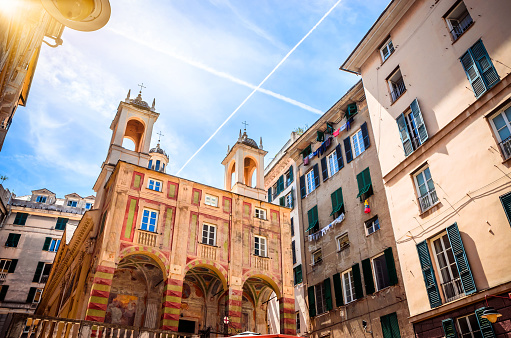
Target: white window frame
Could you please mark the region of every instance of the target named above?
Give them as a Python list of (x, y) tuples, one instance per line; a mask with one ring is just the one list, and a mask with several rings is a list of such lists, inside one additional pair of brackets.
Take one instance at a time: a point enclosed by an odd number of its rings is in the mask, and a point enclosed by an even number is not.
[[(348, 269), (342, 273), (342, 284), (344, 301), (346, 305), (356, 300), (354, 280), (353, 279), (353, 274), (352, 269)], [(346, 288), (346, 283), (347, 281), (350, 288)]]
[[(511, 103), (497, 113), (492, 115), (489, 119), (491, 127), (496, 138), (503, 153), (505, 158), (507, 159), (511, 157), (511, 121), (506, 114), (507, 109), (508, 111), (509, 109), (511, 114)], [(498, 117), (498, 116), (502, 116), (504, 122), (504, 126), (509, 132), (510, 136), (503, 140), (501, 136), (498, 131), (504, 128), (498, 129), (495, 124), (494, 119)]]
[[(462, 317), (457, 318), (456, 320), (460, 336), (464, 338), (467, 337), (475, 338), (474, 333), (477, 332), (481, 332), (480, 328), (478, 324), (475, 328), (473, 328), (471, 323), (470, 322), (469, 317), (474, 316), (475, 318), (476, 324), (477, 322), (477, 318), (474, 312), (470, 314)], [(463, 332), (463, 331), (460, 324), (461, 319), (465, 321), (470, 331), (468, 332)]]
[(155, 179), (149, 178), (148, 180), (147, 189), (159, 192), (162, 192), (163, 182)]
[(263, 236), (255, 235), (254, 236), (254, 255), (261, 257), (268, 257), (267, 252), (268, 254), (267, 239), (267, 238)]
[(93, 203), (86, 202), (85, 207), (86, 210), (88, 210), (92, 209)]
[[(377, 216), (369, 220), (364, 223), (365, 233), (366, 231), (366, 236), (368, 236), (374, 233), (379, 230), (380, 230), (379, 218)], [(373, 229), (372, 230), (370, 233), (369, 229)], [(377, 229), (376, 227), (375, 223), (376, 225), (377, 223)]]
[[(460, 1), (456, 6), (445, 15), (445, 20), (452, 38), (455, 42), (473, 23), (473, 19), (469, 12), (467, 7), (464, 1)], [(453, 35), (453, 31), (455, 27), (450, 20), (454, 21), (458, 21), (459, 24), (461, 22), (459, 21), (453, 17), (453, 13), (457, 11), (462, 4), (465, 8), (465, 12), (471, 17), (472, 21), (472, 23), (471, 23), (465, 27), (465, 28), (462, 32), (456, 33), (456, 36)]]
[[(379, 291), (386, 288), (390, 286), (390, 278), (384, 255), (384, 253), (381, 253), (371, 258), (371, 263), (373, 271), (373, 278), (375, 286), (375, 291)], [(378, 280), (378, 271), (382, 274), (386, 273), (387, 275), (388, 282), (389, 284), (384, 286), (380, 285), (379, 286), (380, 282)], [(377, 267), (375, 260), (381, 257), (383, 257), (385, 262), (385, 269), (382, 268), (384, 267)], [(385, 279), (384, 276), (383, 279)]]
[[(158, 227), (158, 223), (159, 211), (153, 209), (145, 208), (144, 208), (142, 212), (142, 216), (139, 229), (143, 231), (149, 231), (147, 232), (157, 233)], [(154, 231), (151, 231), (150, 229), (151, 223), (150, 225), (150, 220), (153, 219), (152, 214), (152, 213), (156, 213), (154, 228), (155, 226)], [(147, 223), (144, 222), (145, 212), (149, 212)], [(144, 230), (144, 223), (146, 228)]]
[(327, 157), (327, 161), (328, 177), (330, 177), (332, 176), (339, 171), (338, 161), (337, 157), (337, 153), (336, 150), (333, 150)]
[[(217, 226), (213, 224), (207, 223), (203, 223), (202, 232), (202, 239), (201, 243), (205, 245), (216, 246), (217, 228)], [(213, 244), (209, 243), (210, 238), (211, 239), (210, 235), (213, 234)], [(207, 226), (207, 230), (204, 229), (205, 226)]]
[(205, 205), (216, 207), (218, 207), (219, 197), (208, 194), (205, 194)]
[(314, 175), (314, 169), (311, 169), (310, 171), (305, 174), (306, 182), (306, 186), (307, 194), (309, 194), (316, 189)]
[[(395, 50), (391, 38), (389, 37), (386, 41), (380, 48), (380, 53), (382, 60), (382, 62), (386, 61), (393, 53)], [(385, 48), (388, 52), (389, 53), (385, 56), (384, 50)]]
[(319, 282), (321, 283), (316, 284), (314, 288), (315, 294), (316, 305), (316, 309), (317, 315), (319, 315), (327, 312), (326, 303), (324, 295), (324, 288), (325, 290), (324, 282)]
[[(53, 263), (48, 263), (44, 262), (44, 265), (40, 275), (39, 280), (37, 283), (46, 283), (48, 279), (51, 272), (51, 270)], [(45, 275), (44, 272), (47, 266), (51, 266), (49, 270), (48, 275)], [(44, 281), (44, 277), (46, 277), (46, 278)]]
[(76, 200), (68, 200), (67, 205), (69, 207), (77, 207), (78, 205), (78, 201)]
[(293, 207), (292, 206), (292, 191), (289, 192), (289, 193), (285, 195), (285, 206), (289, 208)]
[[(11, 264), (12, 264), (12, 260), (10, 259), (0, 259), (0, 273), (5, 274), (7, 274)], [(10, 264), (7, 264), (8, 262)], [(7, 265), (7, 268), (6, 266)]]
[(266, 210), (264, 209), (255, 207), (254, 217), (259, 219), (266, 220), (267, 220), (266, 215)]
[[(425, 212), (434, 206), (438, 201), (438, 197), (436, 194), (436, 190), (429, 166), (425, 166), (420, 172), (413, 174), (413, 178), (416, 190), (418, 201), (419, 199), (419, 207), (421, 212)], [(422, 176), (426, 190), (426, 194), (422, 195), (421, 194), (420, 186), (418, 178), (420, 176)], [(429, 204), (428, 208), (423, 208), (421, 200), (427, 198), (428, 198)], [(433, 185), (433, 189), (430, 189), (428, 182), (431, 181)], [(430, 180), (428, 180), (425, 173), (427, 171), (429, 172)]]
[(47, 196), (41, 195), (37, 195), (36, 198), (36, 202), (41, 203), (46, 203), (47, 199)]
[(284, 188), (287, 188), (290, 184), (291, 182), (289, 181), (290, 175), (290, 170), (287, 170), (284, 174)]
[[(349, 247), (350, 245), (349, 236), (347, 232), (336, 237), (337, 250), (340, 251), (341, 251)], [(343, 238), (347, 238), (347, 243), (341, 246), (341, 239), (345, 239)]]
[(366, 149), (364, 144), (362, 131), (363, 130), (359, 129), (350, 137), (351, 139), (351, 146), (353, 150), (352, 152), (353, 156), (353, 159), (361, 155)]
[[(450, 246), (450, 242), (447, 236), (447, 232), (445, 231), (430, 239), (430, 244), (434, 258), (435, 264), (435, 269), (439, 277), (440, 284), (439, 288), (444, 296), (445, 302), (450, 302), (463, 296), (464, 294), (458, 269), (454, 255), (452, 249), (452, 247), (446, 248), (443, 238), (445, 235)], [(442, 272), (438, 258), (438, 254), (441, 254), (447, 263), (446, 267), (444, 268), (447, 273), (450, 280), (445, 280), (444, 274)], [(448, 298), (443, 285), (448, 283), (452, 283), (452, 289), (456, 294), (455, 288), (458, 287), (458, 293), (452, 297)], [(437, 239), (440, 242), (442, 251), (439, 253), (437, 251), (434, 243)], [(449, 262), (449, 256), (446, 252), (450, 249), (453, 256), (453, 262)], [(454, 268), (458, 274), (458, 277), (455, 277), (453, 272)]]
[(37, 288), (32, 301), (32, 304), (38, 304), (42, 298), (43, 288)]
[(56, 238), (51, 238), (51, 240), (50, 244), (48, 248), (48, 252), (57, 252), (61, 242), (61, 240)]
[[(311, 261), (312, 261), (311, 265), (314, 266), (321, 263), (322, 261), (322, 252), (321, 248), (320, 248), (311, 253)], [(319, 255), (319, 259), (318, 257)]]

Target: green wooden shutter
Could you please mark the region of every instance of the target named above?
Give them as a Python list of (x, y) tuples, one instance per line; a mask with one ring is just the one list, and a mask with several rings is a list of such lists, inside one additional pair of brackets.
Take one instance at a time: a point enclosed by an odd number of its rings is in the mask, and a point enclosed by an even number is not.
[(295, 188), (291, 187), (290, 194), (290, 206), (289, 206), (292, 210), (294, 207), (294, 189)]
[(300, 183), (300, 191), (301, 199), (303, 199), (306, 195), (305, 177), (305, 175), (301, 175), (299, 179)]
[(328, 172), (327, 161), (326, 157), (323, 157), (320, 162), (321, 162), (322, 171), (322, 175), (323, 181), (326, 181), (328, 178)]
[(361, 126), (361, 130), (363, 138), (363, 141), (365, 149), (367, 149), (370, 145), (369, 133), (368, 132), (367, 122), (364, 122)]
[(293, 173), (293, 166), (291, 165), (289, 169), (289, 181), (290, 183), (293, 182), (294, 178)]
[(36, 282), (38, 283), (40, 279), (44, 266), (44, 262), (38, 262), (32, 282)]
[(314, 220), (317, 224), (319, 222), (318, 217), (318, 210), (317, 205), (312, 208), (313, 210), (313, 214)]
[(374, 293), (375, 289), (373, 277), (372, 272), (370, 259), (366, 259), (362, 261), (362, 267), (364, 280), (365, 284), (366, 294), (369, 295)]
[(507, 193), (506, 195), (500, 196), (500, 200), (509, 223), (510, 223), (511, 226), (511, 193)]
[(365, 186), (372, 185), (372, 183), (370, 173), (369, 167), (363, 171), (364, 180)]
[(490, 321), (486, 319), (481, 317), (485, 308), (486, 307), (478, 308), (475, 312), (481, 332), (483, 338), (495, 338), (496, 336), (492, 325)]
[(332, 296), (331, 289), (330, 278), (326, 278), (324, 281), (325, 293), (325, 300), (327, 312), (333, 309)]
[(385, 249), (384, 252), (387, 267), (389, 278), (390, 285), (394, 285), (398, 284), (398, 278), (394, 259), (392, 249), (390, 246), (389, 248)]
[(333, 275), (334, 290), (336, 303), (336, 307), (342, 306), (344, 303), (341, 278), (339, 273), (337, 273)]
[(345, 152), (346, 156), (346, 160), (348, 164), (349, 163), (353, 160), (352, 150), (351, 148), (350, 137), (348, 137), (343, 140), (344, 144)]
[(452, 318), (446, 318), (448, 319), (442, 320), (442, 325), (445, 336), (445, 338), (455, 338), (457, 337), (457, 333), (456, 331), (454, 322)]
[(17, 265), (18, 259), (12, 259), (11, 262), (10, 267), (9, 265), (8, 273), (14, 273)]
[(279, 200), (279, 205), (281, 206), (285, 206), (285, 197), (280, 197)]
[(487, 89), (491, 88), (491, 87), (497, 83), (500, 79), (485, 48), (481, 40), (479, 40), (471, 47), (471, 51), (474, 58), (475, 62), (484, 81)]
[(28, 215), (27, 213), (23, 213), (17, 212), (15, 217), (14, 224), (19, 225), (25, 225)]
[(33, 287), (31, 287), (28, 294), (26, 301), (26, 303), (32, 303), (34, 299), (34, 298), (37, 288)]
[(285, 186), (284, 183), (284, 179), (283, 175), (281, 175), (278, 180), (277, 183), (277, 194), (279, 194), (283, 191)]
[(413, 152), (413, 148), (409, 133), (407, 128), (406, 125), (405, 119), (403, 114), (400, 114), (396, 120), (398, 127), (399, 132), (405, 154), (405, 156), (407, 156)]
[(272, 201), (272, 190), (271, 186), (268, 190), (268, 202), (271, 203)]
[(315, 297), (314, 286), (310, 286), (309, 288), (308, 286), (308, 291), (309, 309), (309, 317), (311, 317), (311, 318), (316, 316)]
[(303, 279), (302, 274), (302, 265), (300, 264), (294, 268), (295, 280), (295, 285), (301, 283), (302, 283)]
[(421, 144), (422, 144), (428, 139), (428, 135), (426, 127), (424, 123), (423, 117), (419, 106), (417, 98), (411, 103), (410, 107), (415, 124), (415, 125), (418, 131), (419, 137)]
[(483, 94), (486, 90), (485, 84), (482, 78), (476, 65), (470, 49), (459, 59), (466, 73), (466, 75), (473, 89), (475, 96), (478, 97)]
[(52, 238), (50, 237), (46, 237), (43, 246), (42, 250), (44, 251), (48, 251), (49, 249), (50, 243), (51, 245)]
[(0, 291), (0, 301), (4, 301), (5, 297), (9, 287), (8, 285), (2, 285)]
[(344, 166), (344, 164), (342, 154), (341, 145), (339, 144), (337, 144), (336, 149), (335, 147), (337, 159), (338, 165), (339, 170), (343, 168)]
[(430, 257), (428, 246), (426, 240), (417, 244), (417, 248), (422, 271), (425, 284), (431, 308), (437, 307), (441, 305), (442, 303), (434, 274), (432, 263)]
[(331, 194), (332, 211), (330, 215), (334, 215), (336, 211), (338, 206), (337, 195), (336, 191)]
[(68, 221), (68, 219), (66, 218), (61, 218), (59, 217), (56, 224), (55, 229), (60, 230), (65, 230), (66, 225)]
[(363, 297), (363, 289), (361, 279), (360, 268), (358, 263), (357, 263), (352, 266), (353, 279), (354, 281), (355, 291), (355, 295), (356, 299), (364, 298)]
[(364, 184), (364, 176), (362, 171), (361, 173), (357, 174), (356, 179), (357, 177), (357, 181), (359, 193), (359, 195), (361, 191), (363, 191), (365, 185)]
[(319, 142), (323, 142), (325, 138), (324, 137), (324, 132), (318, 131), (317, 132), (317, 139), (315, 139)]
[(387, 314), (388, 319), (392, 332), (392, 337), (395, 338), (401, 338), (397, 315), (395, 312), (388, 315)]
[(293, 239), (292, 244), (292, 256), (293, 264), (297, 263), (296, 262), (296, 253), (295, 242)]
[(388, 315), (387, 315), (380, 317), (380, 318), (383, 336), (385, 338), (393, 338), (392, 333), (392, 329), (390, 323), (390, 321)]
[(319, 173), (319, 168), (317, 162), (313, 167), (314, 172), (315, 188), (316, 189), (318, 188), (320, 184)]
[(476, 292), (476, 288), (464, 247), (458, 228), (457, 223), (455, 223), (446, 229), (449, 240), (451, 244), (453, 255), (454, 255), (463, 288), (466, 295)]
[(326, 122), (326, 127), (327, 125), (326, 132), (328, 134), (333, 134), (334, 130), (333, 125), (328, 122)]

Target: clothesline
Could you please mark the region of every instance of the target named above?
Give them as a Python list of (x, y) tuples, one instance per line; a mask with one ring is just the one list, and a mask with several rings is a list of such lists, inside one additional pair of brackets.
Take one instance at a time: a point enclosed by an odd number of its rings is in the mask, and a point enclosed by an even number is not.
[(339, 216), (332, 222), (323, 228), (319, 231), (313, 234), (309, 235), (308, 236), (308, 240), (311, 241), (319, 239), (321, 237), (327, 232), (335, 225), (339, 224), (340, 223), (344, 220), (345, 216), (344, 213), (340, 213), (342, 214)]

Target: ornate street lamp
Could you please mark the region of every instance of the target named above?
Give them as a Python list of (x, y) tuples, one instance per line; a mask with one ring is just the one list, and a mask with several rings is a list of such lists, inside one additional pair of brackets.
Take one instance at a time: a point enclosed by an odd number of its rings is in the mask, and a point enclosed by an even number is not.
[(502, 315), (492, 307), (490, 307), (489, 308), (487, 299), (488, 297), (501, 298), (511, 300), (511, 292), (510, 294), (509, 292), (508, 297), (504, 297), (495, 295), (485, 295), (486, 306), (481, 317), (486, 319), (492, 323), (494, 323), (499, 319), (497, 318), (502, 316)]
[(75, 30), (84, 31), (93, 31), (102, 28), (109, 21), (111, 10), (109, 0), (40, 0), (44, 8), (52, 17), (65, 26)]

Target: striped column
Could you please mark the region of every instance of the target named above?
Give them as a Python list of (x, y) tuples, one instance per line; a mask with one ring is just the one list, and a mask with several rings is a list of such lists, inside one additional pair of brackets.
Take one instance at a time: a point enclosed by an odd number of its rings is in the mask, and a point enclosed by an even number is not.
[(162, 323), (161, 328), (163, 330), (169, 330), (177, 332), (178, 331), (179, 319), (181, 308), (182, 291), (183, 285), (183, 281), (169, 278), (165, 283), (163, 299)]
[(98, 266), (98, 267), (94, 276), (90, 297), (86, 313), (85, 320), (100, 322), (104, 322), (105, 320), (106, 311), (115, 268), (104, 266)]
[(242, 290), (239, 290), (230, 288), (228, 296), (228, 314), (230, 321), (228, 326), (236, 330), (241, 329), (241, 320), (242, 298)]
[(280, 315), (280, 334), (296, 335), (296, 329), (295, 306), (295, 299), (291, 298), (282, 297), (279, 301)]

